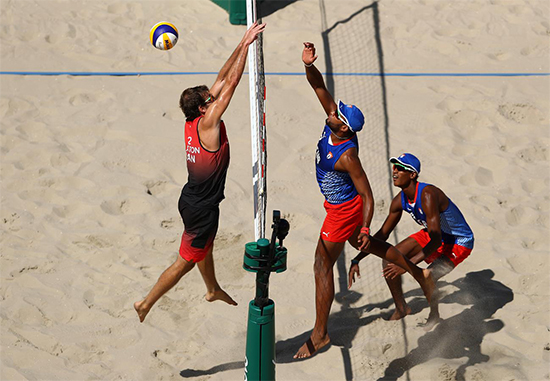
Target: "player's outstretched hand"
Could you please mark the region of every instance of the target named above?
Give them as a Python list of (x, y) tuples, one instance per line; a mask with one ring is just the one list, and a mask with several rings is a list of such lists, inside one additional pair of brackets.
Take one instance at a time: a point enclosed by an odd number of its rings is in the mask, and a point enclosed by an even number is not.
[(404, 274), (406, 272), (402, 268), (392, 263), (389, 263), (383, 270), (383, 276), (388, 279), (393, 279), (400, 275)]
[(357, 274), (358, 279), (361, 279), (359, 265), (357, 264), (352, 264), (349, 271), (348, 278), (348, 288), (351, 288), (352, 285), (355, 281), (355, 274)]
[(264, 31), (266, 25), (265, 23), (261, 24), (256, 21), (251, 26), (245, 33), (243, 37), (243, 43), (249, 45), (251, 44), (257, 39), (258, 35)]
[(315, 54), (315, 47), (313, 43), (309, 42), (304, 42), (304, 47), (302, 55), (302, 59), (304, 64), (308, 66), (312, 65), (318, 57)]

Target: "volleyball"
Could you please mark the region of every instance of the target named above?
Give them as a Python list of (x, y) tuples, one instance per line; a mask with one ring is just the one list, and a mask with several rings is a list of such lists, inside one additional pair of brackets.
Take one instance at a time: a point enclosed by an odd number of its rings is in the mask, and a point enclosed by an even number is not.
[(159, 22), (152, 27), (150, 31), (150, 40), (152, 45), (156, 48), (162, 50), (168, 50), (175, 46), (178, 40), (178, 31), (176, 27), (172, 24), (168, 22)]

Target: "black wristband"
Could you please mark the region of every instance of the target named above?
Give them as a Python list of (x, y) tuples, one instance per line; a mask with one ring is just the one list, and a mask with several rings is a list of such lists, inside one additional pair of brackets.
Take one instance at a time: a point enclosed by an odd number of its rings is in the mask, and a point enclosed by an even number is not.
[(355, 259), (352, 259), (351, 262), (352, 265), (358, 264), (357, 265), (359, 264), (359, 260)]

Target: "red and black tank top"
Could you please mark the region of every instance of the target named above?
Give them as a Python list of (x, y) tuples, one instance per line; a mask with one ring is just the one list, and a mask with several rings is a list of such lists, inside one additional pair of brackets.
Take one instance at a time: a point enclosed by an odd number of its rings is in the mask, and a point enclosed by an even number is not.
[(229, 166), (230, 156), (229, 144), (224, 123), (222, 120), (220, 123), (220, 148), (216, 151), (210, 151), (204, 148), (201, 143), (199, 138), (198, 125), (203, 116), (199, 116), (191, 122), (187, 121), (185, 124), (185, 135), (186, 158), (188, 173), (188, 181), (182, 189), (182, 200), (191, 206), (200, 207), (216, 207), (224, 198), (224, 191), (228, 166)]

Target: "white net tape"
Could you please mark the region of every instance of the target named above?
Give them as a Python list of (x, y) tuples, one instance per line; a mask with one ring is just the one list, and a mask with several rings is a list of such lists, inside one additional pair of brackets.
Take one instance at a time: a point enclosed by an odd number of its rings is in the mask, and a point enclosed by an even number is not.
[[(254, 217), (255, 239), (265, 238), (265, 227), (267, 199), (267, 183), (266, 179), (267, 161), (267, 150), (265, 118), (265, 85), (263, 51), (263, 37), (261, 34), (258, 39), (253, 44), (249, 50), (248, 57), (250, 94), (251, 130), (252, 160), (253, 185), (254, 201)], [(256, 0), (247, 0), (247, 24), (249, 28), (257, 19), (258, 12), (256, 2)]]

